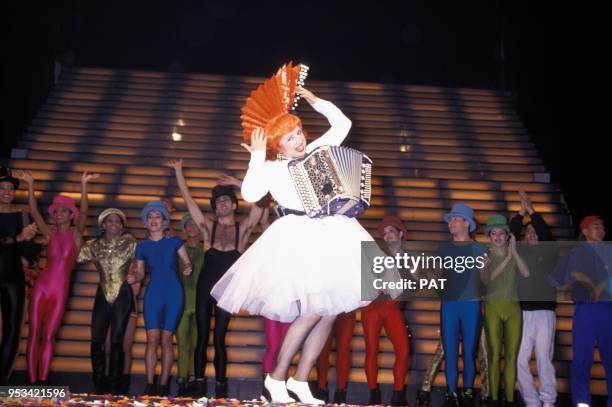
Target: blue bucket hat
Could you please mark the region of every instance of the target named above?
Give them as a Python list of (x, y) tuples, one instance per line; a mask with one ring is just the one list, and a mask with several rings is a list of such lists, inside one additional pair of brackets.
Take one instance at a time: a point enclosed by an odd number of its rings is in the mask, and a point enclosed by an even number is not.
[(148, 202), (141, 212), (141, 218), (142, 222), (146, 225), (148, 216), (149, 213), (153, 211), (159, 211), (162, 215), (165, 221), (170, 221), (170, 215), (165, 205), (160, 201), (156, 200)]
[(469, 222), (469, 232), (475, 231), (477, 226), (475, 221), (473, 217), (474, 213), (473, 209), (469, 206), (465, 204), (454, 204), (450, 212), (445, 214), (443, 218), (445, 222), (449, 222), (450, 217), (455, 216), (463, 218)]

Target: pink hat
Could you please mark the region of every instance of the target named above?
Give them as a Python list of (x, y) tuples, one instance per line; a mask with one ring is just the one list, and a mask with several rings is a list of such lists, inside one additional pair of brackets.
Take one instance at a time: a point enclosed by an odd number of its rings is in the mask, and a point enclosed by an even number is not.
[(56, 195), (53, 200), (52, 204), (48, 207), (48, 212), (51, 216), (58, 208), (65, 208), (71, 211), (73, 216), (73, 221), (76, 222), (80, 213), (76, 207), (76, 204), (74, 199), (68, 196), (64, 195)]

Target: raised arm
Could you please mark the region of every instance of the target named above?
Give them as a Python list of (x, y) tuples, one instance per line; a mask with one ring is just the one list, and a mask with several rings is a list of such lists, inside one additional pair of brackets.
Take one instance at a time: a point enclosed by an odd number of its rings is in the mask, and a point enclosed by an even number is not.
[(255, 128), (251, 135), (251, 144), (241, 143), (241, 146), (247, 150), (251, 155), (248, 170), (242, 183), (241, 192), (243, 199), (248, 202), (256, 202), (265, 196), (269, 192), (269, 187), (265, 160), (267, 139), (264, 135), (263, 128)]
[(480, 274), (481, 280), (486, 286), (488, 284), (497, 278), (504, 270), (512, 258), (512, 255), (510, 251), (508, 251), (508, 255), (504, 258), (502, 262), (499, 263), (495, 269), (489, 271), (490, 267), (492, 263), (488, 262), (486, 268), (482, 269)]
[(201, 231), (207, 235), (212, 221), (208, 216), (204, 215), (195, 201), (190, 194), (183, 174), (182, 165), (182, 158), (177, 160), (171, 160), (165, 163), (166, 166), (174, 169), (178, 186), (182, 196), (187, 206), (189, 212), (192, 218)]
[(82, 175), (81, 184), (81, 200), (79, 210), (80, 214), (77, 223), (77, 232), (82, 236), (86, 225), (88, 209), (88, 201), (87, 184), (92, 180), (99, 178), (99, 174), (93, 173), (84, 172)]
[[(256, 225), (260, 222), (265, 209), (267, 208), (269, 201), (265, 195), (264, 197), (251, 207), (248, 215), (241, 220), (240, 225), (239, 251), (243, 252), (247, 244), (251, 234)], [(222, 174), (218, 181), (220, 185), (233, 186), (240, 188), (242, 187), (242, 181), (235, 177), (226, 174)]]
[(16, 171), (16, 177), (21, 180), (25, 182), (28, 186), (28, 201), (30, 214), (38, 227), (39, 230), (46, 240), (49, 238), (51, 231), (50, 227), (46, 223), (38, 210), (37, 205), (34, 188), (34, 179), (29, 171)]
[(298, 88), (298, 94), (302, 97), (318, 112), (324, 115), (327, 119), (331, 127), (328, 131), (307, 146), (307, 152), (311, 152), (317, 147), (325, 145), (332, 145), (337, 146), (341, 144), (347, 136), (352, 124), (351, 120), (343, 114), (341, 110), (332, 103), (317, 97), (311, 92), (304, 88)]

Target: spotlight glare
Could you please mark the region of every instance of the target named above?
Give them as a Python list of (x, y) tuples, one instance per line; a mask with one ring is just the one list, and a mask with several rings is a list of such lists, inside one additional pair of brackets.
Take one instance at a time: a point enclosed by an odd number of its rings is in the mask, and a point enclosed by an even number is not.
[(178, 142), (182, 140), (182, 136), (181, 134), (177, 132), (173, 132), (172, 135), (172, 137), (173, 141)]

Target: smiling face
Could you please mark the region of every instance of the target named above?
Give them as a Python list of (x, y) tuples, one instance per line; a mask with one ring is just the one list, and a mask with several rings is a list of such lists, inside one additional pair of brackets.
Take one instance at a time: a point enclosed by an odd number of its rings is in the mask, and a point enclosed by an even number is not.
[(159, 211), (150, 211), (147, 216), (147, 222), (146, 227), (150, 233), (158, 232), (163, 231), (164, 227), (164, 219), (163, 214)]
[(306, 138), (303, 131), (301, 127), (298, 126), (289, 132), (283, 135), (279, 142), (279, 152), (284, 156), (288, 158), (300, 158), (306, 155)]
[(605, 228), (603, 222), (599, 219), (588, 224), (582, 231), (587, 241), (600, 242), (605, 238)]
[(403, 238), (403, 232), (394, 227), (395, 226), (388, 225), (383, 228), (383, 239), (384, 241), (389, 243), (401, 241)]
[(532, 224), (528, 224), (525, 228), (524, 238), (523, 240), (529, 244), (534, 245), (532, 244), (536, 244), (539, 240), (538, 236), (535, 229)]
[(217, 197), (215, 201), (215, 212), (218, 217), (224, 217), (229, 216), (233, 214), (237, 207), (230, 196), (226, 195), (222, 195)]
[(68, 208), (63, 207), (59, 207), (54, 210), (53, 215), (53, 219), (56, 225), (63, 225), (70, 224), (73, 217), (72, 213), (71, 212)]
[(5, 204), (10, 204), (14, 199), (15, 195), (15, 191), (13, 183), (6, 181), (4, 181), (0, 183), (0, 203)]
[(489, 237), (491, 242), (494, 247), (499, 248), (505, 248), (508, 237), (508, 232), (503, 228), (493, 227), (489, 233)]
[(105, 237), (110, 238), (118, 236), (122, 233), (123, 229), (123, 223), (121, 218), (116, 214), (110, 214), (103, 220), (102, 226), (105, 232)]

